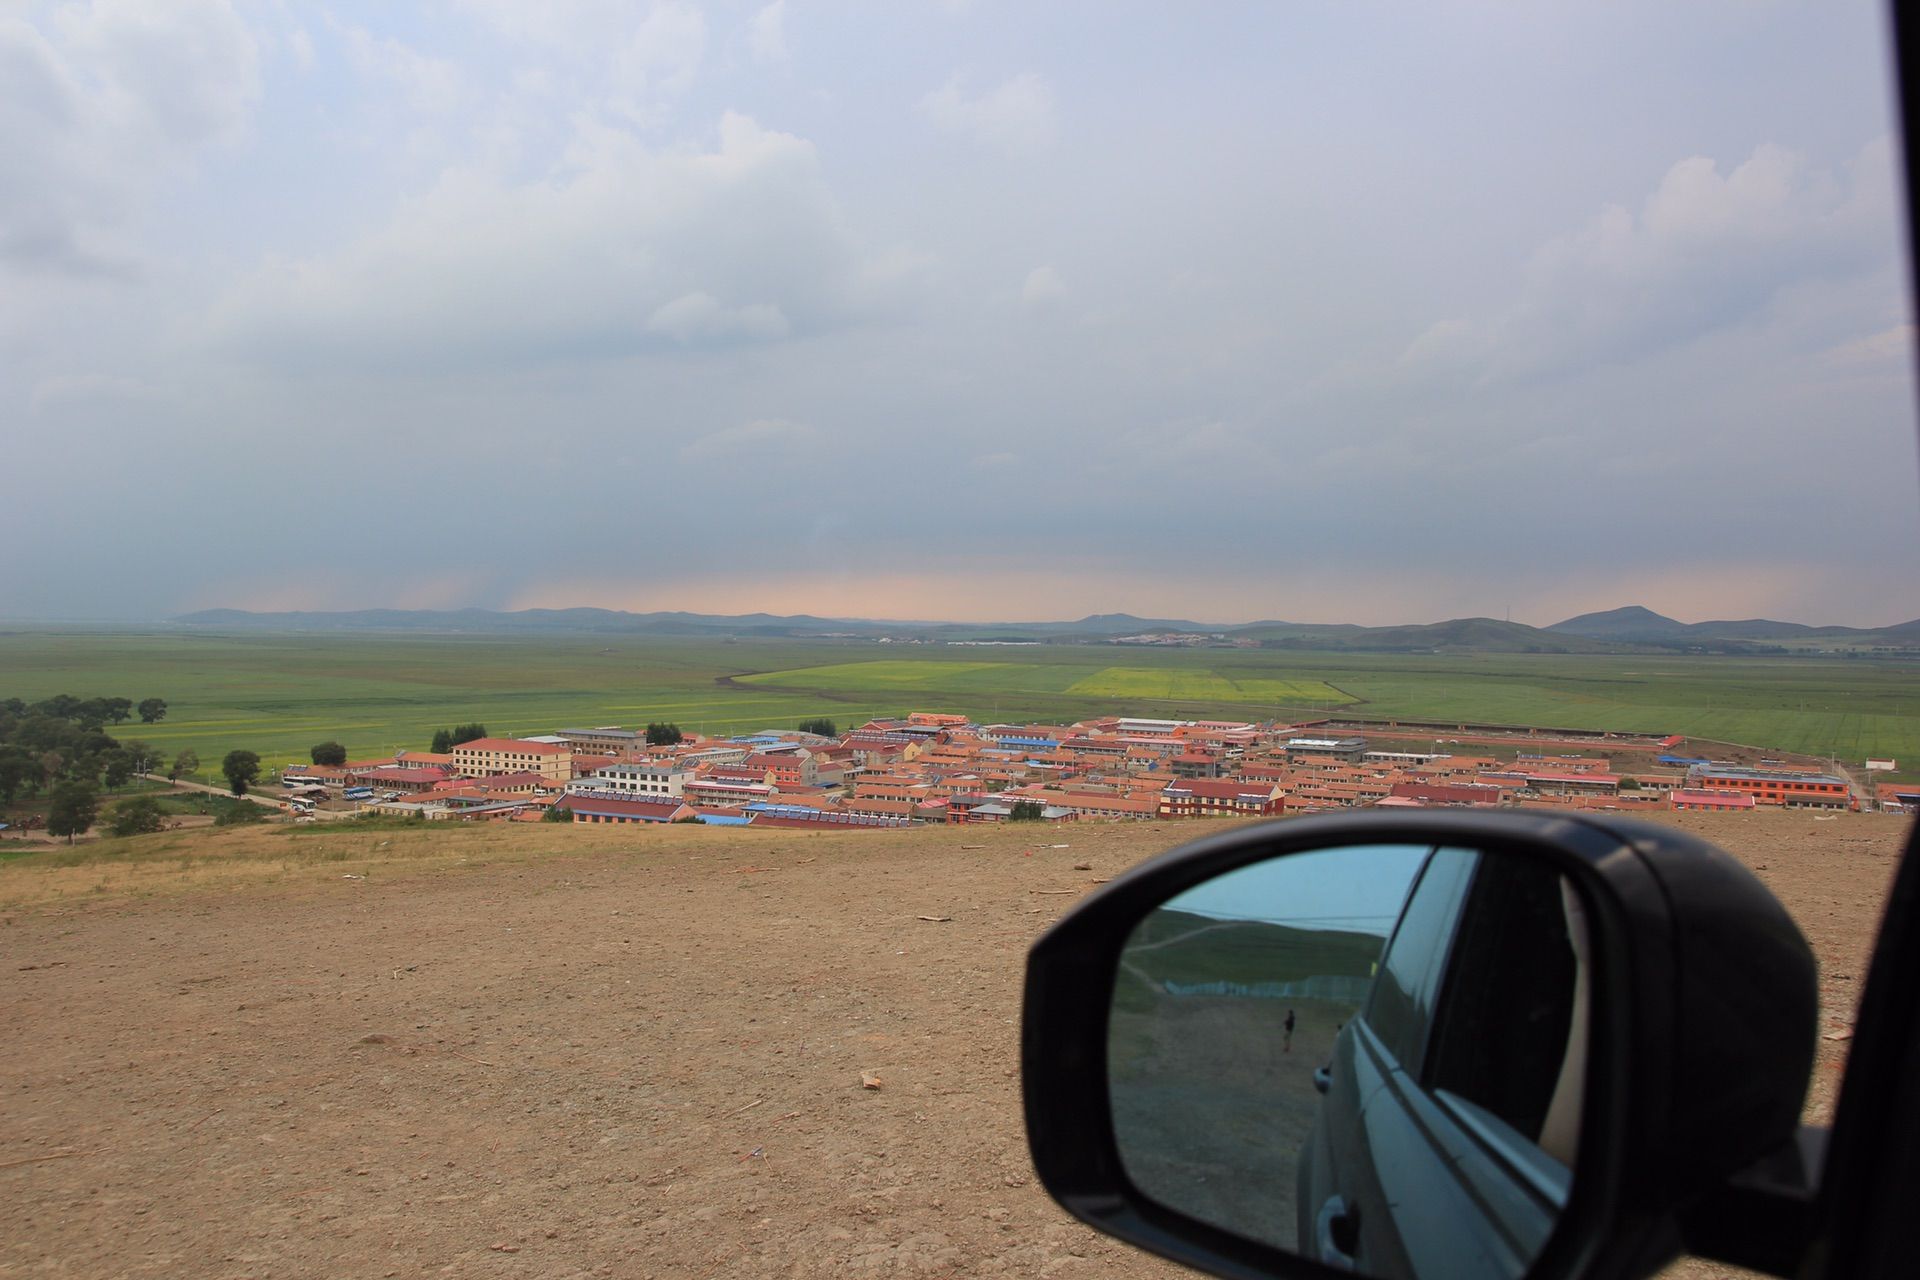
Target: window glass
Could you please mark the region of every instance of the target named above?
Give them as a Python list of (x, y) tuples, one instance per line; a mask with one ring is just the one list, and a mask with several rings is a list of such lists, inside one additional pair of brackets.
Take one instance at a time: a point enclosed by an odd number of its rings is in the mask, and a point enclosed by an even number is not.
[(1476, 851), (1442, 848), (1431, 854), (1387, 949), (1369, 1001), (1366, 1021), (1403, 1066), (1416, 1070), (1421, 1060), (1439, 978), (1444, 969), (1455, 922), (1480, 855)]
[(1530, 1140), (1537, 1141), (1566, 1055), (1573, 1005), (1575, 961), (1562, 901), (1561, 877), (1552, 867), (1524, 859), (1488, 859), (1475, 877), (1462, 912), (1440, 992), (1422, 1084), (1462, 1096), (1494, 1114)]

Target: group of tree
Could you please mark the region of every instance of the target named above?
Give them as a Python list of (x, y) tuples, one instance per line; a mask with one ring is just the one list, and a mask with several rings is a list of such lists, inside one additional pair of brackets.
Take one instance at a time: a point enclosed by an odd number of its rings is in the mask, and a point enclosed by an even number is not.
[[(0, 804), (47, 794), (62, 784), (79, 784), (94, 790), (120, 788), (136, 775), (158, 770), (165, 761), (159, 749), (139, 740), (117, 740), (105, 731), (105, 725), (122, 723), (134, 715), (135, 703), (126, 698), (86, 698), (63, 694), (30, 704), (18, 698), (0, 699)], [(155, 698), (138, 705), (156, 720), (165, 714), (165, 701)], [(67, 812), (78, 814), (85, 807), (68, 805)]]
[(476, 722), (437, 730), (432, 737), (430, 751), (436, 754), (448, 754), (458, 745), (485, 738), (489, 736), (484, 724)]
[(1041, 821), (1045, 815), (1045, 808), (1039, 801), (1024, 799), (1015, 801), (1010, 810), (1008, 820), (1014, 822)]
[(837, 728), (833, 719), (822, 717), (803, 719), (797, 727), (800, 732), (812, 734), (827, 738), (838, 738)]
[(645, 741), (650, 746), (679, 744), (683, 739), (683, 733), (677, 724), (670, 722), (650, 722), (645, 728)]

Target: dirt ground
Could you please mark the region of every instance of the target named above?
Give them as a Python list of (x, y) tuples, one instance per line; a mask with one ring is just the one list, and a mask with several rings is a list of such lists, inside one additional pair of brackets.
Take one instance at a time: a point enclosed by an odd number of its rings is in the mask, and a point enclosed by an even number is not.
[[(1193, 823), (844, 834), (529, 826), (391, 833), (252, 831), (158, 835), (105, 863), (0, 862), (0, 1097), (0, 1276), (1151, 1276), (1183, 1274), (1070, 1221), (1036, 1186), (1025, 1151), (1016, 1068), (1020, 970), (1026, 943), (1095, 882), (1198, 831)], [(1848, 1025), (1905, 825), (1893, 818), (1696, 814), (1677, 818), (1746, 860), (1789, 905), (1821, 957), (1826, 1031)], [(1809, 1112), (1827, 1115), (1846, 1041), (1823, 1038)]]

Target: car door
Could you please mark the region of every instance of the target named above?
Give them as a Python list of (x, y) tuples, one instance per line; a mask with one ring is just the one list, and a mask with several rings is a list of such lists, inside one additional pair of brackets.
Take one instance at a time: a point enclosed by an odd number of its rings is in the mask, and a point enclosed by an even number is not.
[(1568, 1168), (1539, 1145), (1568, 1058), (1576, 981), (1558, 877), (1545, 869), (1445, 847), (1430, 855), (1387, 948), (1362, 1015), (1340, 1034), (1326, 1074), (1323, 1109), (1301, 1158), (1298, 1238), (1311, 1257), (1373, 1276), (1518, 1275), (1538, 1256), (1567, 1196)]

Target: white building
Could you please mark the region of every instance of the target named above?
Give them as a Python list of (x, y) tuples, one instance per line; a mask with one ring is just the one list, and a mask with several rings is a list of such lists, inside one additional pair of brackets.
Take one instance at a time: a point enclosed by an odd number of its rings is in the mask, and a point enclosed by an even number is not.
[(586, 776), (574, 780), (567, 785), (568, 793), (614, 793), (647, 799), (679, 799), (683, 797), (686, 783), (694, 777), (694, 770), (676, 762), (658, 764), (622, 762), (603, 766)]

